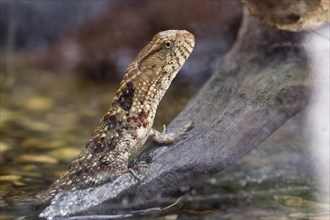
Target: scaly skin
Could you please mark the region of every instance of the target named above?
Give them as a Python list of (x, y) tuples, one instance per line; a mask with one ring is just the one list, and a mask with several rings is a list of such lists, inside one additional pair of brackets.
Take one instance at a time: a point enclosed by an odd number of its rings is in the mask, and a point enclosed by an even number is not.
[(110, 108), (92, 134), (84, 149), (70, 165), (67, 172), (62, 175), (56, 182), (54, 182), (46, 192), (40, 194), (40, 197), (49, 199), (62, 190), (72, 190), (83, 189), (103, 184), (116, 178), (128, 170), (128, 164), (142, 149), (145, 142), (149, 138), (159, 143), (170, 143), (182, 138), (191, 127), (190, 123), (177, 133), (173, 133), (167, 134), (158, 132), (152, 128), (157, 108), (160, 101), (170, 85), (173, 79), (191, 53), (195, 43), (193, 35), (187, 31), (183, 30), (169, 30), (158, 33), (152, 40), (138, 55), (136, 59), (128, 66), (126, 73), (122, 81)]

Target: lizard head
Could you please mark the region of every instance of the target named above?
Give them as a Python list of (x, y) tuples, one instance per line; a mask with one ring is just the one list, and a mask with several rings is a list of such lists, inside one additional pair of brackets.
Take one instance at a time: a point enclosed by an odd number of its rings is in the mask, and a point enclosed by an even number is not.
[(120, 88), (117, 92), (117, 98), (114, 103), (118, 103), (125, 111), (130, 111), (133, 105), (134, 106), (134, 111), (142, 108), (141, 106), (147, 103), (152, 103), (153, 106), (157, 106), (159, 102), (167, 90), (171, 82), (183, 65), (191, 53), (195, 43), (194, 37), (190, 32), (183, 30), (170, 30), (161, 32), (154, 36), (150, 43), (146, 45), (133, 62), (129, 65), (123, 80), (120, 85)]
[(154, 36), (151, 42), (141, 51), (136, 59), (136, 63), (139, 70), (145, 74), (150, 80), (154, 82), (156, 81), (160, 84), (166, 84), (170, 83), (180, 69), (191, 53), (193, 49), (195, 42), (194, 36), (190, 32), (183, 30), (166, 30), (168, 31), (163, 31)]

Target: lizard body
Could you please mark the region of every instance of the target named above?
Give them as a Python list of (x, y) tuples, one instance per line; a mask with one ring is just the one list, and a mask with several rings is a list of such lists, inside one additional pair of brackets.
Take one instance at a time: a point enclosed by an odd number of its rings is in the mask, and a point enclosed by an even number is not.
[(145, 46), (135, 59), (128, 67), (118, 90), (109, 110), (101, 120), (99, 125), (93, 132), (91, 137), (82, 151), (70, 165), (68, 169), (57, 181), (53, 183), (45, 193), (46, 197), (51, 197), (63, 190), (72, 190), (83, 189), (102, 184), (119, 176), (128, 169), (128, 164), (141, 149), (148, 138), (160, 143), (170, 143), (176, 141), (186, 134), (187, 130), (191, 128), (191, 125), (187, 125), (177, 133), (166, 134), (157, 131), (152, 128), (158, 104), (167, 90), (173, 79), (191, 53), (195, 43), (193, 35), (187, 31), (183, 30), (169, 30), (161, 32), (154, 36), (151, 42)]

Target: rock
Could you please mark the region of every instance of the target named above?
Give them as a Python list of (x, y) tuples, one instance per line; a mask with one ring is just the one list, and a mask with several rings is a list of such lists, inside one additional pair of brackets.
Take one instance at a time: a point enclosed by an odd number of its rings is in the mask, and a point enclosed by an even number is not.
[(298, 1), (276, 0), (265, 0), (261, 1), (257, 0), (242, 0), (247, 6), (251, 14), (256, 16), (260, 18), (264, 21), (270, 24), (275, 26), (280, 29), (290, 31), (298, 31), (311, 30), (317, 28), (322, 25), (330, 21), (329, 11), (330, 9), (330, 4), (329, 0), (302, 0)]

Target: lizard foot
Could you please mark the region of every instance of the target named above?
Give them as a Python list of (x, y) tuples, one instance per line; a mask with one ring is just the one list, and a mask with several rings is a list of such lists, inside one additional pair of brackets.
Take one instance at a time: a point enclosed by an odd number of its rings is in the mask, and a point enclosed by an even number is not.
[(164, 124), (163, 127), (164, 128), (162, 133), (157, 131), (153, 129), (151, 131), (151, 135), (150, 135), (155, 142), (163, 144), (167, 144), (175, 142), (183, 138), (187, 135), (189, 130), (191, 130), (194, 126), (193, 122), (190, 122), (184, 126), (181, 130), (175, 133), (170, 133), (166, 134), (166, 127)]
[(131, 168), (128, 169), (124, 172), (128, 172), (132, 174), (138, 181), (142, 181), (143, 177), (140, 176)]
[(138, 162), (140, 163), (134, 165), (132, 168), (132, 169), (137, 170), (135, 169), (146, 168), (150, 168), (150, 166), (147, 162), (143, 161)]
[(123, 172), (128, 172), (132, 174), (137, 180), (141, 181), (144, 178), (142, 177), (135, 172), (135, 170), (137, 170), (141, 168), (150, 168), (150, 165), (144, 161), (140, 161), (139, 163), (134, 165), (133, 167), (128, 169), (125, 171)]

